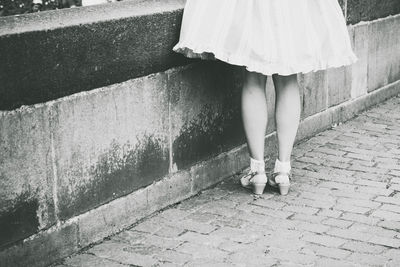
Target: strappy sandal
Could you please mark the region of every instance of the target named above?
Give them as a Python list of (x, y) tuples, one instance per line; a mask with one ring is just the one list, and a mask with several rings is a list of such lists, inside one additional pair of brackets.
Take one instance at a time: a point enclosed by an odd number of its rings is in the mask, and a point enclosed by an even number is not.
[(263, 192), (265, 188), (268, 181), (268, 179), (264, 172), (250, 172), (242, 177), (241, 177), (240, 181), (242, 186), (249, 189), (252, 189), (253, 193), (259, 195), (263, 194)]
[(290, 187), (290, 180), (292, 179), (291, 174), (290, 172), (276, 172), (278, 173), (273, 173), (270, 179), (269, 178), (268, 183), (271, 187), (278, 188), (279, 188), (280, 194), (283, 195), (287, 195), (289, 191)]

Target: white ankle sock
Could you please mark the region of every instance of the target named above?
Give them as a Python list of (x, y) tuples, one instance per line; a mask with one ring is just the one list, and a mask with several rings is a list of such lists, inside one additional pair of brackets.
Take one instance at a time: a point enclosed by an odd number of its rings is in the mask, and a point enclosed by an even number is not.
[(250, 157), (250, 171), (253, 172), (265, 172), (265, 165), (264, 161), (262, 161), (256, 160)]
[(291, 166), (290, 161), (284, 162), (279, 161), (279, 159), (276, 159), (274, 170), (274, 173), (281, 172), (290, 172), (291, 168)]

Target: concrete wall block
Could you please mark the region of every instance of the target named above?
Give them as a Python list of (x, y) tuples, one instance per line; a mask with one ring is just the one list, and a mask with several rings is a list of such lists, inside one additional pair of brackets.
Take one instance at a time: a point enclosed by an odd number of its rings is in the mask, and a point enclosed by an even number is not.
[(305, 74), (298, 75), (299, 80), (299, 84), (303, 93), (303, 107), (302, 118), (304, 118), (317, 113), (326, 109), (327, 108), (328, 86), (327, 71), (318, 71)]
[(139, 188), (144, 187), (161, 178), (168, 173), (169, 159), (168, 97), (165, 74), (159, 74), (128, 81), (84, 94), (80, 94), (55, 102), (52, 107), (51, 129), (54, 136), (54, 142), (56, 158), (58, 187), (58, 206), (60, 218), (65, 219), (84, 212), (123, 195), (130, 193)]
[(131, 225), (140, 219), (151, 214), (148, 204), (147, 199), (148, 192), (146, 188), (141, 190), (138, 190), (130, 194), (126, 197), (119, 198), (79, 216), (78, 218), (79, 232), (79, 247), (83, 248), (106, 237), (114, 234)]
[(177, 0), (169, 1), (161, 0), (153, 1), (122, 1), (117, 5), (99, 5), (88, 8), (66, 9), (56, 13), (48, 12), (26, 16), (22, 19), (15, 19), (11, 17), (0, 17), (0, 79), (2, 83), (0, 90), (0, 109), (10, 110), (25, 105), (40, 103), (76, 93), (106, 86), (131, 79), (167, 70), (174, 66), (186, 64), (190, 61), (171, 50), (179, 38), (179, 32), (182, 16), (183, 0)]
[(51, 140), (49, 132), (48, 113), (48, 109), (43, 106), (24, 108), (10, 112), (0, 112), (0, 247), (31, 235), (40, 230), (49, 227), (56, 222), (53, 200), (53, 178)]
[(191, 191), (192, 183), (192, 178), (190, 175), (189, 171), (185, 170), (174, 173), (173, 175), (155, 183), (148, 188), (148, 206), (151, 211), (154, 212), (163, 208), (167, 206), (183, 200), (193, 195)]
[(400, 14), (400, 2), (397, 0), (347, 0), (347, 15), (348, 13), (347, 21), (351, 24), (355, 24), (361, 21), (369, 21), (385, 17), (391, 15)]
[(73, 222), (74, 223), (65, 224), (60, 227), (55, 227), (55, 228), (37, 235), (32, 238), (24, 240), (22, 244), (18, 244), (0, 252), (0, 267), (24, 267), (28, 266), (33, 267), (38, 267), (47, 266), (55, 261), (78, 251), (78, 229), (77, 224)]
[[(208, 161), (203, 162), (193, 166), (190, 169), (190, 174), (193, 180), (192, 185), (192, 193), (195, 194), (200, 191), (213, 185), (221, 181), (225, 178), (234, 174), (238, 171), (249, 165), (249, 160), (247, 152), (245, 149), (237, 150), (238, 153), (224, 153)], [(236, 161), (238, 154), (242, 160)]]
[(275, 99), (276, 101), (275, 89), (273, 81), (272, 76), (268, 76), (267, 80), (266, 89), (266, 96), (268, 115), (268, 123), (266, 131), (266, 135), (267, 134), (271, 133), (276, 130), (275, 113)]
[(169, 71), (168, 87), (170, 91), (170, 102), (171, 135), (173, 154), (173, 158), (174, 170), (183, 169), (195, 163), (228, 150), (236, 146), (245, 142), (244, 133), (241, 118), (240, 106), (241, 90), (243, 75), (243, 69), (219, 62), (201, 62), (184, 67)]
[(375, 21), (369, 24), (369, 32), (368, 34), (369, 38), (368, 53), (369, 57), (368, 60), (368, 91), (370, 92), (397, 80), (400, 79), (400, 51), (399, 47), (400, 39), (400, 16)]
[(344, 102), (351, 98), (352, 74), (352, 66), (344, 66), (346, 67), (334, 68), (327, 70), (328, 90), (328, 107), (334, 106)]
[(352, 74), (351, 93), (351, 97), (354, 98), (364, 95), (368, 92), (368, 51), (369, 35), (368, 24), (361, 24), (351, 27), (350, 34), (352, 38), (352, 44), (355, 53), (358, 58), (358, 61), (352, 65)]

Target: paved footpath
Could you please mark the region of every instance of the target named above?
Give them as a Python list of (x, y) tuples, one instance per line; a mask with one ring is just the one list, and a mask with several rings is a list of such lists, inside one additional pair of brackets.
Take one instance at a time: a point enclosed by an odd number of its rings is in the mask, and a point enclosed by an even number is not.
[[(282, 196), (269, 189), (259, 198), (239, 186), (238, 175), (190, 199), (154, 215), (131, 228), (63, 261), (60, 266), (249, 266), (400, 266), (400, 98), (394, 98), (347, 122), (297, 145), (294, 150), (293, 165), (294, 181), (289, 196)], [(273, 160), (268, 161), (269, 170)]]

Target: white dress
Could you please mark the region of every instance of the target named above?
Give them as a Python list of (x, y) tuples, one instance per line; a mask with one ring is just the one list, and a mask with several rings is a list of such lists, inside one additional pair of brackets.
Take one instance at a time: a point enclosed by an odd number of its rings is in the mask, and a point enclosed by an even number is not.
[(336, 0), (187, 0), (183, 17), (180, 39), (173, 50), (183, 54), (188, 57), (207, 59), (218, 59), (234, 65), (244, 66), (250, 71), (262, 73), (266, 75), (276, 74), (287, 75), (298, 73), (303, 73), (352, 64), (356, 59), (351, 46), (349, 35), (340, 5)]

